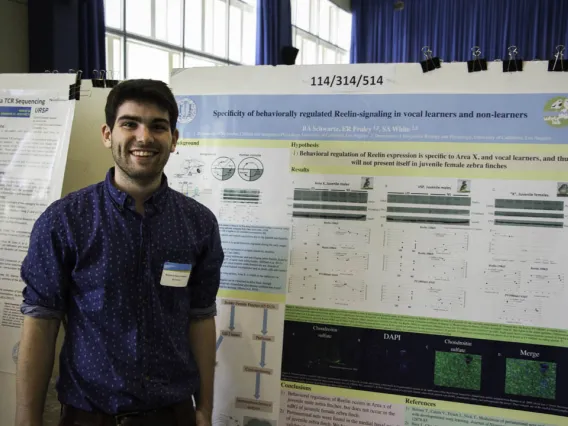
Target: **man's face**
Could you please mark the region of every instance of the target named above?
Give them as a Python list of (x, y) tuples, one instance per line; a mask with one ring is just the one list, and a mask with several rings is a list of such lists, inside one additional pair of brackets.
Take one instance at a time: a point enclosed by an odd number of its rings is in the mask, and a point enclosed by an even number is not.
[(108, 126), (103, 126), (103, 137), (105, 146), (111, 150), (117, 168), (131, 180), (141, 183), (150, 183), (161, 175), (171, 153), (175, 151), (178, 136), (177, 129), (172, 135), (168, 112), (151, 103), (140, 103), (132, 101), (126, 101), (118, 108), (116, 121), (112, 132)]

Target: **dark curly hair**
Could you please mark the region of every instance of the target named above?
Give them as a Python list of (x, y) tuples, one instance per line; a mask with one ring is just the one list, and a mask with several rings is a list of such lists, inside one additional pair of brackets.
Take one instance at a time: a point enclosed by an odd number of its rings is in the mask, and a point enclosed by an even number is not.
[(179, 111), (177, 103), (171, 90), (166, 83), (158, 80), (144, 79), (134, 79), (121, 82), (112, 89), (108, 95), (105, 110), (105, 115), (106, 123), (112, 131), (116, 121), (117, 115), (117, 111), (124, 102), (129, 101), (151, 103), (168, 112), (172, 134), (176, 129)]

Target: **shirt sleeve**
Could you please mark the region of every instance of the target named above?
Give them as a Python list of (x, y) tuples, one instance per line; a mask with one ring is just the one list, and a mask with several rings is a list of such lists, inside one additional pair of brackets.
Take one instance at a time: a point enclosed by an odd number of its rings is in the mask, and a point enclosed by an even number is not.
[(216, 300), (217, 294), (220, 284), (221, 268), (224, 258), (224, 253), (222, 247), (218, 224), (215, 219), (212, 231), (206, 241), (205, 247), (197, 263), (192, 269), (191, 275), (189, 283), (190, 287), (190, 314), (191, 318), (204, 318), (211, 317), (216, 315)]
[(69, 251), (66, 241), (65, 229), (57, 211), (52, 205), (40, 216), (33, 226), (29, 242), (28, 252), (22, 263), (20, 274), (25, 286), (23, 292), (23, 302), (21, 306), (21, 314), (48, 319), (61, 319), (65, 316), (67, 309), (68, 291), (70, 279), (70, 268), (68, 267)]

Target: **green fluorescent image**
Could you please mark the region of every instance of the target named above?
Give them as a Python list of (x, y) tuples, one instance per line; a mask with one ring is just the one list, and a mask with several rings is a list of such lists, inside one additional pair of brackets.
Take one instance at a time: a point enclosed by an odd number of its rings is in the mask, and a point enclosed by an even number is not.
[(482, 358), (480, 355), (467, 354), (447, 352), (436, 352), (434, 378), (434, 383), (436, 386), (475, 390), (479, 391), (481, 388), (481, 380)]
[(548, 399), (555, 399), (556, 393), (556, 380), (557, 368), (556, 363), (508, 358), (506, 364), (505, 393), (513, 395), (527, 396), (532, 397)]

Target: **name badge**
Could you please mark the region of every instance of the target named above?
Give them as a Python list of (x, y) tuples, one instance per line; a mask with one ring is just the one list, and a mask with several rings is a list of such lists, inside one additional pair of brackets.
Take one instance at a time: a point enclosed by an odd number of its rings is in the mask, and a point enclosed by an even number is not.
[(171, 287), (186, 287), (191, 273), (191, 264), (185, 264), (166, 262), (164, 265), (161, 280), (161, 285)]

